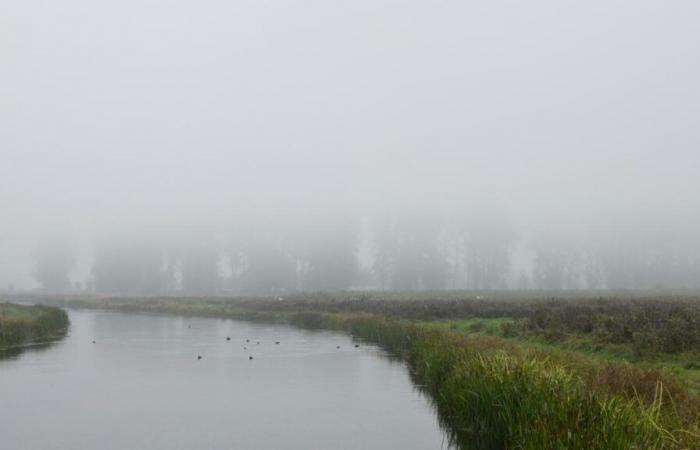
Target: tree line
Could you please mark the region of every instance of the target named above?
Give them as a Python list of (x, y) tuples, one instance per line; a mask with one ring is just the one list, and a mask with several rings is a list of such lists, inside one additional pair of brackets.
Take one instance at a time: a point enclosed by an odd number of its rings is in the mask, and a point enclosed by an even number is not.
[(82, 289), (99, 292), (132, 294), (185, 293), (279, 294), (298, 291), (329, 291), (351, 289), (414, 290), (468, 289), (479, 290), (516, 289), (613, 289), (700, 288), (700, 240), (692, 227), (655, 229), (626, 226), (605, 227), (604, 232), (590, 233), (546, 229), (525, 232), (505, 214), (494, 209), (445, 214), (435, 210), (417, 209), (389, 211), (362, 218), (342, 214), (314, 216), (305, 220), (245, 219), (228, 229), (186, 232), (165, 237), (157, 233), (146, 235), (137, 233), (108, 235), (94, 245), (90, 277), (72, 282), (71, 275), (76, 265), (76, 258), (70, 246), (57, 240), (41, 243), (35, 253), (35, 278), (43, 288), (52, 291)]

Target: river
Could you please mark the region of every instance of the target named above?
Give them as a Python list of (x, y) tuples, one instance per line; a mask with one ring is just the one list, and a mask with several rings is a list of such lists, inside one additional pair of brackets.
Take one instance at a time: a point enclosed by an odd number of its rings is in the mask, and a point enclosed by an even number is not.
[(179, 317), (99, 311), (69, 310), (71, 325), (68, 336), (56, 343), (15, 354), (0, 354), (0, 447), (7, 450), (210, 449), (310, 450), (357, 449), (448, 449), (447, 439), (428, 400), (413, 387), (404, 364), (391, 359), (378, 347), (353, 341), (349, 336), (331, 332), (309, 331), (283, 325), (262, 324), (220, 319)]

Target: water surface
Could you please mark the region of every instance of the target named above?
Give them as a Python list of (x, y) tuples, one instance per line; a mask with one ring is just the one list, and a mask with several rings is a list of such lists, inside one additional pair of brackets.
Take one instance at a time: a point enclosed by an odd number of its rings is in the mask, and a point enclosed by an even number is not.
[(75, 449), (275, 449), (447, 449), (446, 440), (428, 400), (414, 389), (403, 364), (389, 360), (379, 348), (363, 344), (357, 349), (349, 336), (328, 332), (312, 332), (282, 325), (258, 324), (228, 320), (70, 310), (71, 328), (68, 337), (53, 345), (0, 358), (0, 447), (14, 450)]

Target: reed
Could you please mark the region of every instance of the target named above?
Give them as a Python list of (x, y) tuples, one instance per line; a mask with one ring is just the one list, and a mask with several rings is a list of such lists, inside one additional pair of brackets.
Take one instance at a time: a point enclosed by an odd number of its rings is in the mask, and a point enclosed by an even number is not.
[(66, 312), (59, 308), (44, 306), (27, 306), (8, 303), (0, 303), (0, 349), (11, 347), (34, 341), (42, 341), (64, 333), (70, 323)]
[[(657, 381), (650, 398), (634, 390), (635, 379), (629, 379), (625, 389), (600, 389), (586, 373), (579, 360), (574, 367), (556, 358), (521, 350), (497, 338), (465, 338), (443, 330), (427, 329), (418, 325), (370, 315), (349, 316), (306, 313), (288, 315), (287, 319), (295, 325), (347, 330), (358, 338), (376, 343), (406, 360), (415, 382), (428, 393), (453, 441), (461, 448), (496, 449), (679, 449), (700, 448), (697, 418), (688, 422), (679, 414), (670, 394), (661, 381)], [(599, 372), (600, 368), (588, 367), (591, 372)]]

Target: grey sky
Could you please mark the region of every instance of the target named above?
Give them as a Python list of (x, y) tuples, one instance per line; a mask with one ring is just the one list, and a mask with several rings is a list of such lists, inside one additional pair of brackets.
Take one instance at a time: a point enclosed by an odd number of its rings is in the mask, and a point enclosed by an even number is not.
[(128, 0), (117, 2), (28, 0), (2, 3), (0, 13), (0, 284), (27, 270), (27, 250), (36, 237), (54, 229), (86, 237), (112, 226), (229, 219), (238, 211), (329, 204), (362, 212), (392, 204), (438, 204), (446, 206), (475, 201), (503, 205), (531, 227), (549, 221), (571, 222), (609, 210), (624, 215), (626, 211), (683, 211), (695, 219), (700, 209), (700, 86), (700, 4), (696, 1), (440, 1), (200, 1)]

